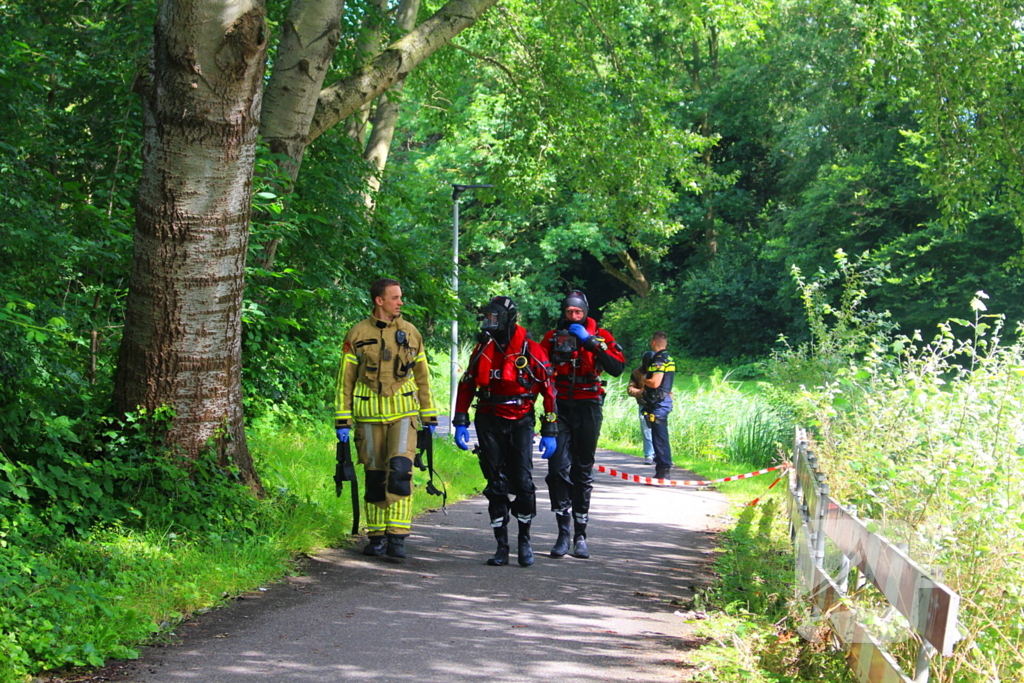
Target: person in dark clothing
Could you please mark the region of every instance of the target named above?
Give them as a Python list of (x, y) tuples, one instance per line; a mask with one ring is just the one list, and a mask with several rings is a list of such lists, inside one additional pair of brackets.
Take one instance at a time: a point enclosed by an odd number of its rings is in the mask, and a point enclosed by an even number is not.
[(647, 372), (654, 354), (652, 351), (647, 351), (642, 355), (640, 363), (631, 374), (627, 389), (627, 394), (637, 400), (638, 408), (638, 415), (643, 445), (644, 460), (645, 464), (654, 465), (654, 449), (650, 424), (644, 414), (644, 403), (643, 399)]
[[(547, 482), (552, 509), (556, 516), (558, 535), (550, 554), (554, 559), (567, 555), (572, 537), (572, 556), (580, 558), (589, 558), (589, 550), (586, 543), (595, 456), (603, 416), (602, 409), (605, 391), (600, 375), (605, 372), (614, 377), (621, 375), (625, 367), (625, 359), (621, 348), (609, 331), (598, 327), (596, 321), (588, 316), (589, 305), (585, 295), (579, 290), (573, 290), (561, 303), (561, 316), (557, 328), (544, 335), (541, 345), (548, 353), (554, 368), (558, 418), (557, 447), (548, 462)], [(570, 537), (570, 520), (574, 524)]]
[(557, 431), (553, 382), (547, 352), (529, 337), (525, 329), (516, 324), (518, 315), (513, 300), (498, 295), (481, 310), (481, 333), (465, 374), (458, 385), (454, 419), (456, 445), (463, 450), (469, 449), (468, 414), (471, 403), (476, 399), (475, 425), (479, 444), (477, 451), (482, 471), (487, 483), (484, 493), (497, 546), (496, 554), (486, 561), (489, 566), (505, 566), (509, 560), (508, 525), (511, 511), (518, 521), (518, 563), (525, 567), (535, 564), (530, 535), (531, 522), (536, 515), (536, 489), (532, 477), (532, 454), (535, 414), (534, 405), (538, 396), (542, 398), (544, 413), (541, 418), (541, 449), (543, 458), (549, 458), (555, 448)]
[(647, 369), (643, 399), (644, 415), (651, 426), (652, 438), (655, 454), (655, 478), (668, 479), (672, 463), (668, 426), (668, 416), (673, 406), (672, 392), (675, 370), (675, 364), (667, 350), (667, 334), (662, 331), (655, 331), (650, 343), (654, 355)]

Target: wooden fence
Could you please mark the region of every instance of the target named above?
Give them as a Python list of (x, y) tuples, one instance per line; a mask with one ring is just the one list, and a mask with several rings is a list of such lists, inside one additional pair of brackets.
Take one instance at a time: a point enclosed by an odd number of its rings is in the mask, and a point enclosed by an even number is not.
[[(936, 654), (950, 656), (955, 643), (960, 637), (956, 626), (960, 597), (916, 563), (899, 547), (878, 534), (869, 531), (865, 523), (829, 497), (829, 487), (802, 428), (796, 428), (792, 467), (789, 473), (788, 505), (792, 539), (795, 544), (798, 588), (809, 602), (816, 626), (826, 620), (832, 632), (844, 647), (850, 667), (862, 683), (928, 683), (930, 658)], [(885, 598), (889, 605), (905, 617), (919, 642), (917, 664), (912, 677), (905, 673), (884, 646), (863, 625), (851, 600), (844, 600), (852, 577), (855, 589), (870, 581)], [(830, 540), (841, 556), (834, 577), (825, 569), (826, 539)]]

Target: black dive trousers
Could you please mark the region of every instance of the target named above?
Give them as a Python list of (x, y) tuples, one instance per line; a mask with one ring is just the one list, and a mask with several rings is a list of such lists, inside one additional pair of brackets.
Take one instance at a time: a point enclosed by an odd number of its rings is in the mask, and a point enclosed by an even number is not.
[(603, 417), (602, 404), (596, 400), (557, 400), (558, 417), (557, 448), (548, 461), (548, 474), (546, 478), (552, 510), (565, 515), (571, 508), (575, 521), (579, 524), (587, 525), (593, 482), (593, 465)]
[[(533, 410), (525, 416), (517, 420), (506, 419), (490, 414), (477, 412), (474, 422), (479, 444), (479, 462), (488, 487), (483, 492), (488, 501), (488, 508), (491, 526), (496, 528), (508, 523), (509, 510), (521, 522), (530, 523), (536, 514), (536, 489), (532, 477), (532, 456), (535, 416)], [(509, 495), (515, 495), (515, 500), (510, 503)]]

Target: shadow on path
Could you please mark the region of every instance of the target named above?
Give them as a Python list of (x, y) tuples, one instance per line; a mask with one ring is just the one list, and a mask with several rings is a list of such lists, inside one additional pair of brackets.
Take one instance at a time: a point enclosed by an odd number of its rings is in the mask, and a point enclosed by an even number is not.
[[(682, 665), (678, 650), (694, 646), (673, 601), (691, 597), (692, 587), (707, 584), (715, 531), (726, 508), (725, 496), (716, 492), (642, 486), (597, 473), (588, 538), (592, 559), (550, 559), (547, 554), (556, 534), (553, 514), (543, 510), (532, 528), (537, 564), (527, 569), (516, 565), (514, 532), (512, 565), (492, 568), (483, 564), (494, 550), (483, 497), (477, 497), (417, 518), (409, 543), (410, 559), (403, 562), (361, 556), (358, 547), (325, 551), (307, 562), (306, 574), (207, 614), (178, 628), (179, 640), (171, 646), (147, 648), (129, 680), (139, 683), (280, 681), (310, 683), (342, 680), (428, 683), (458, 681), (520, 682), (525, 681), (678, 681)], [(639, 459), (601, 450), (597, 462), (642, 475), (652, 468)], [(546, 462), (537, 459), (538, 507), (547, 508)]]

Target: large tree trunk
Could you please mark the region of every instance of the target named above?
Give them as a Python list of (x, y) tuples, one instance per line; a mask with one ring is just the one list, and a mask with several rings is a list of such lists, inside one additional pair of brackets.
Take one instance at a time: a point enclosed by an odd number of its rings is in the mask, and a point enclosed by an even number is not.
[(484, 12), (495, 4), (498, 0), (450, 0), (442, 8), (407, 35), (392, 44), (365, 67), (331, 85), (322, 92), (308, 136), (311, 141), (401, 80), (417, 66), (463, 30), (473, 25)]
[(241, 315), (253, 169), (268, 35), (263, 0), (163, 0), (157, 17), (148, 84), (142, 86), (144, 117), (143, 171), (140, 183), (125, 329), (118, 360), (115, 389), (116, 407), (123, 412), (169, 406), (174, 411), (166, 437), (169, 445), (190, 457), (211, 446), (215, 448), (223, 465), (237, 465), (245, 482), (258, 492), (262, 489), (247, 448), (243, 419), (241, 383)]

